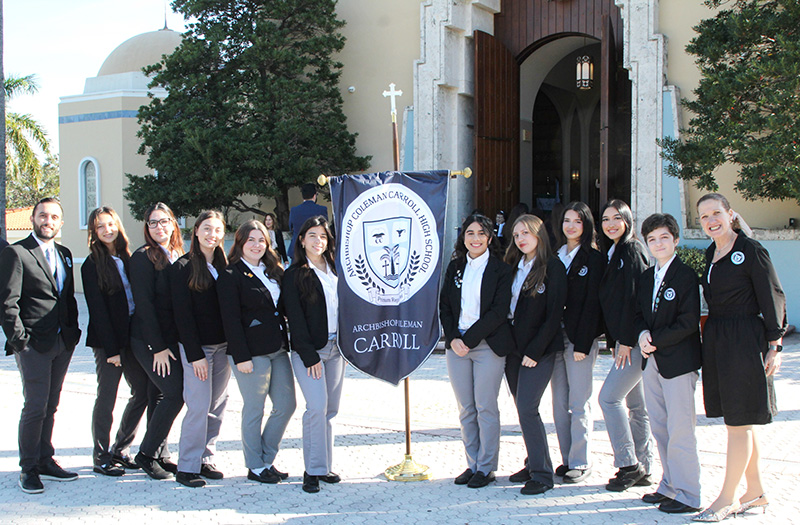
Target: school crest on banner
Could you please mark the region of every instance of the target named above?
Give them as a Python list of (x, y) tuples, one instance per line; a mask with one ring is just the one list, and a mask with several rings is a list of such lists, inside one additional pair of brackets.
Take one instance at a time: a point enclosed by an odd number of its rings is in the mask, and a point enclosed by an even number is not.
[(431, 353), (439, 340), (438, 298), (448, 178), (446, 170), (425, 172), (386, 172), (362, 175), (346, 175), (329, 179), (338, 235), (336, 264), (339, 277), (339, 345), (345, 359), (358, 369), (370, 375), (396, 384), (419, 367)]

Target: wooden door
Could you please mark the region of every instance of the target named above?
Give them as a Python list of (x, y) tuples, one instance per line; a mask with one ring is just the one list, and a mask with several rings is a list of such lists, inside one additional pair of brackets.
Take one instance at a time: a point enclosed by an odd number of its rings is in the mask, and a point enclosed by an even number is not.
[(490, 34), (480, 31), (474, 31), (475, 52), (474, 85), (475, 89), (474, 108), (474, 177), (476, 206), (492, 219), (498, 210), (508, 210), (519, 202), (519, 171), (520, 167), (519, 156), (519, 67), (512, 53)]
[(601, 207), (608, 201), (609, 193), (609, 181), (614, 169), (616, 147), (614, 143), (613, 123), (614, 111), (616, 104), (616, 63), (614, 33), (609, 15), (603, 15), (602, 26), (600, 77), (600, 174), (600, 191), (599, 199)]

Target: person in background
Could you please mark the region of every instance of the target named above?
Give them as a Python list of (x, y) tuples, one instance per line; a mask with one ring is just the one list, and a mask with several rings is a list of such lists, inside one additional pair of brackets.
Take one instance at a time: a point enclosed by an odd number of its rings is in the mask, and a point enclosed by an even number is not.
[(0, 251), (0, 317), (6, 338), (6, 355), (14, 355), (22, 379), (24, 403), (20, 417), (18, 436), (21, 472), (18, 483), (21, 490), (28, 494), (42, 493), (44, 489), (41, 479), (57, 481), (74, 481), (79, 474), (63, 470), (53, 458), (55, 452), (52, 442), (54, 416), (58, 406), (62, 387), (72, 355), (81, 335), (78, 323), (78, 306), (74, 295), (73, 262), (71, 251), (54, 240), (63, 226), (63, 208), (56, 198), (44, 198), (34, 206), (31, 217), (33, 234)]
[(334, 439), (332, 421), (339, 411), (345, 367), (345, 363), (339, 351), (337, 340), (339, 301), (338, 296), (338, 279), (335, 269), (335, 242), (326, 217), (317, 216), (309, 219), (300, 227), (291, 266), (284, 275), (282, 293), (291, 334), (291, 361), (295, 376), (306, 401), (306, 409), (303, 415), (303, 453), (305, 469), (302, 488), (306, 493), (320, 492), (319, 482), (338, 483), (342, 478), (331, 470)]
[(283, 234), (279, 227), (275, 214), (271, 213), (267, 213), (264, 218), (264, 224), (268, 232), (269, 238), (270, 246), (277, 254), (279, 258), (279, 262), (283, 265), (288, 264), (289, 258), (288, 258), (285, 244)]
[(169, 269), (172, 263), (183, 254), (183, 241), (173, 213), (167, 205), (159, 202), (148, 208), (145, 213), (144, 236), (145, 244), (133, 253), (129, 263), (131, 290), (136, 307), (131, 324), (131, 348), (136, 359), (160, 393), (157, 403), (148, 407), (147, 428), (134, 461), (150, 477), (157, 480), (170, 479), (177, 471), (177, 465), (170, 461), (167, 440), (171, 428), (183, 405), (183, 368), (173, 363), (178, 357), (178, 335), (173, 314), (169, 275)]
[(176, 481), (185, 486), (194, 488), (206, 485), (202, 477), (215, 480), (223, 479), (223, 473), (215, 467), (213, 460), (228, 398), (227, 387), (231, 373), (227, 355), (227, 347), (216, 283), (220, 274), (226, 270), (227, 262), (223, 247), (225, 229), (224, 216), (216, 210), (208, 210), (200, 213), (195, 222), (189, 252), (175, 262), (171, 269), (170, 280), (174, 303), (174, 314), (180, 342), (179, 348), (183, 370), (183, 396), (187, 410), (182, 423), (178, 467)]
[(466, 452), (467, 469), (455, 478), (455, 484), (476, 488), (485, 487), (494, 480), (499, 458), (500, 430), (500, 418), (497, 398), (505, 369), (506, 355), (514, 351), (514, 343), (508, 319), (513, 276), (511, 268), (498, 257), (499, 248), (491, 220), (482, 215), (471, 215), (463, 222), (452, 259), (446, 271), (440, 297), (440, 318), (446, 341), (447, 370), (458, 406), (462, 439)]
[[(761, 477), (760, 454), (755, 425), (769, 424), (777, 412), (774, 377), (781, 364), (782, 339), (787, 327), (785, 295), (767, 250), (745, 234), (746, 226), (722, 194), (712, 193), (700, 198), (697, 204), (698, 215), (704, 231), (713, 241), (706, 251), (706, 269), (702, 278), (704, 294), (709, 307), (709, 315), (704, 326), (702, 370), (703, 393), (706, 416), (712, 418), (723, 417), (728, 437), (725, 476), (720, 493), (707, 509), (695, 517), (695, 521), (720, 521), (732, 513), (743, 513), (749, 510), (765, 510), (769, 502)], [(735, 493), (743, 476), (747, 490), (737, 501)]]
[(316, 204), (317, 196), (316, 186), (312, 183), (307, 183), (302, 186), (301, 191), (303, 202), (290, 210), (289, 225), (292, 235), (288, 253), (294, 258), (295, 247), (299, 233), (303, 226), (309, 218), (321, 216), (327, 220), (328, 218), (327, 208), (323, 206)]
[[(154, 404), (157, 390), (130, 350), (130, 320), (135, 308), (128, 275), (128, 266), (130, 255), (128, 238), (118, 215), (112, 207), (104, 206), (91, 211), (87, 223), (90, 253), (81, 266), (83, 289), (89, 313), (89, 319), (86, 343), (94, 352), (97, 381), (97, 394), (92, 415), (93, 457), (94, 472), (114, 477), (123, 475), (125, 471), (114, 460), (124, 461), (148, 404), (148, 390), (153, 397)], [(123, 374), (130, 389), (131, 394), (121, 418), (113, 445), (109, 447), (111, 426), (120, 380)]]
[(504, 235), (505, 217), (505, 213), (503, 210), (499, 210), (496, 215), (495, 220), (495, 234), (497, 237), (500, 244), (501, 248), (505, 248), (506, 244), (506, 238)]
[[(229, 265), (217, 280), (217, 290), (225, 333), (229, 360), (243, 399), (241, 429), (243, 450), (249, 480), (272, 484), (287, 478), (288, 474), (277, 469), (274, 464), (281, 440), (296, 406), (294, 382), (288, 351), (288, 344), (280, 286), (284, 271), (271, 246), (269, 232), (263, 224), (254, 220), (243, 223), (238, 229), (228, 257)], [(265, 426), (262, 425), (266, 397), (270, 398), (272, 410)]]
[(638, 283), (635, 324), (642, 356), (643, 380), (646, 404), (652, 431), (658, 447), (663, 473), (660, 484), (655, 492), (643, 495), (645, 503), (658, 503), (660, 511), (668, 513), (696, 512), (700, 505), (700, 469), (696, 435), (695, 391), (702, 359), (699, 325), (700, 321), (700, 300), (699, 283), (695, 271), (683, 263), (676, 253), (680, 230), (676, 220), (670, 214), (653, 214), (643, 221), (642, 235), (656, 264), (643, 273)]

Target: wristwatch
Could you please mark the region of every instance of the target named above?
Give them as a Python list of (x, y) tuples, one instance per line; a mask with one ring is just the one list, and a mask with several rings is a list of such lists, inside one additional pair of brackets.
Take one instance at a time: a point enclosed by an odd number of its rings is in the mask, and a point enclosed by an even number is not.
[(771, 350), (775, 349), (774, 350), (779, 353), (780, 352), (782, 352), (783, 348), (783, 346), (781, 345), (770, 345), (769, 348)]

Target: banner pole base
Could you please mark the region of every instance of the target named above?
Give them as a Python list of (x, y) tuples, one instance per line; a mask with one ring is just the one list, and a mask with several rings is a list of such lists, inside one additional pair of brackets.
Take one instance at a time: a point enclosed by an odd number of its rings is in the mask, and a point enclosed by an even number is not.
[(397, 465), (390, 467), (385, 470), (384, 474), (389, 481), (420, 481), (429, 480), (431, 476), (429, 467), (424, 465), (419, 464), (414, 461), (411, 455), (405, 455), (404, 461)]

